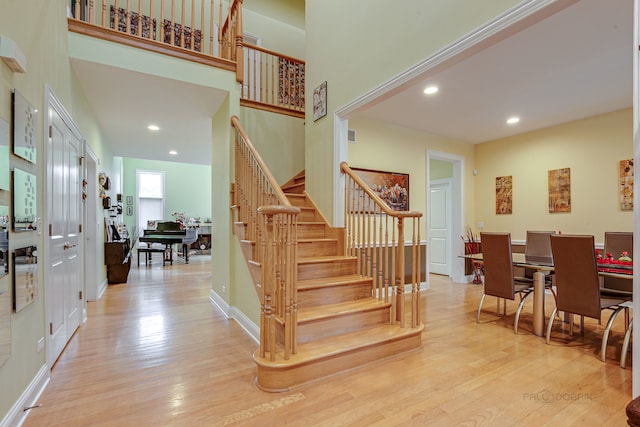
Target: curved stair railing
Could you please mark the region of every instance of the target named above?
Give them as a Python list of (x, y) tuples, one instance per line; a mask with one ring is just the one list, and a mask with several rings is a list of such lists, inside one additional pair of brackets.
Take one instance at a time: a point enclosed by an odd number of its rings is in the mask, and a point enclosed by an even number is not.
[(301, 209), (291, 205), (289, 201), (257, 152), (240, 124), (238, 117), (234, 116), (230, 120), (235, 133), (235, 175), (234, 200), (239, 222), (244, 223), (244, 239), (256, 243), (252, 261), (259, 264), (261, 272), (259, 294), (261, 307), (260, 324), (260, 356), (274, 361), (277, 350), (276, 326), (278, 322), (284, 325), (284, 336), (282, 340), (285, 361), (296, 353), (297, 297), (297, 216)]
[[(345, 192), (345, 218), (347, 255), (357, 257), (359, 274), (373, 278), (375, 294), (378, 299), (386, 301), (391, 300), (392, 307), (390, 319), (392, 323), (399, 323), (401, 327), (418, 327), (420, 323), (420, 304), (419, 298), (421, 274), (420, 258), (420, 219), (423, 213), (415, 211), (393, 211), (345, 162), (341, 162), (341, 171), (346, 175)], [(410, 241), (410, 279), (411, 289), (409, 315), (404, 298), (405, 276), (405, 240)], [(411, 324), (407, 326), (407, 316)]]

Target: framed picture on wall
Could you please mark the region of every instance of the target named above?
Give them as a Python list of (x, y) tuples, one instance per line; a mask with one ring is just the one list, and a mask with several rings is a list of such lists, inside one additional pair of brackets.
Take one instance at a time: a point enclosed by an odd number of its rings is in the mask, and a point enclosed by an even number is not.
[(367, 169), (351, 168), (393, 211), (409, 211), (409, 174)]
[(36, 163), (37, 159), (36, 132), (37, 132), (36, 121), (36, 116), (37, 110), (18, 92), (14, 89), (13, 94), (13, 153), (18, 156), (32, 163)]
[(313, 120), (315, 121), (327, 115), (327, 82), (325, 81), (313, 90)]

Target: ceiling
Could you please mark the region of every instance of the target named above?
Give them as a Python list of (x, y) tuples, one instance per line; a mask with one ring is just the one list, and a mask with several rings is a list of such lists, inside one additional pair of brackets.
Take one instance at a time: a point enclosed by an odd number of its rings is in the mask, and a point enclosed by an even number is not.
[[(547, 127), (632, 106), (633, 0), (583, 0), (494, 45), (431, 76), (414, 79), (411, 84), (389, 98), (358, 114), (363, 116), (471, 143), (479, 143)], [(439, 86), (439, 91), (429, 98), (423, 94), (423, 89), (430, 84)], [(517, 115), (522, 119), (516, 126), (506, 126), (507, 117)]]
[[(472, 143), (479, 143), (625, 108), (632, 107), (633, 0), (583, 0), (528, 28), (432, 75), (417, 78), (397, 92), (363, 111), (358, 115)], [(72, 65), (105, 138), (116, 156), (201, 164), (211, 164), (211, 119), (226, 95), (223, 91), (73, 59)], [(428, 84), (436, 84), (440, 91), (430, 98), (423, 95), (422, 90)], [(521, 122), (514, 126), (506, 126), (505, 121), (511, 115), (521, 116)], [(150, 132), (146, 126), (153, 122), (161, 128), (158, 132)], [(169, 154), (170, 149), (179, 152), (174, 156)]]
[[(105, 140), (111, 148), (113, 155), (132, 158), (181, 162), (193, 164), (211, 164), (212, 118), (227, 95), (225, 91), (203, 86), (178, 81), (76, 59), (71, 59), (72, 66), (80, 82), (89, 105), (97, 119)], [(160, 128), (156, 133), (146, 128), (152, 123)], [(172, 150), (176, 150), (176, 155), (168, 154)]]

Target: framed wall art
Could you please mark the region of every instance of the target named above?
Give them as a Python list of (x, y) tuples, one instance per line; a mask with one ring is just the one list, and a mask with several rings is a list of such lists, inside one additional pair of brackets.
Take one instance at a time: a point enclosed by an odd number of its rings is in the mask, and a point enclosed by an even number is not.
[(496, 188), (496, 214), (512, 214), (512, 176), (503, 176), (501, 177), (496, 177), (495, 190)]
[(13, 202), (12, 207), (13, 229), (15, 232), (36, 231), (36, 220), (37, 204), (36, 197), (37, 191), (35, 175), (17, 168), (13, 170)]
[(315, 121), (327, 115), (327, 83), (326, 81), (314, 89), (313, 94), (313, 120)]
[(38, 283), (37, 264), (38, 260), (37, 251), (37, 246), (34, 245), (15, 249), (13, 253), (13, 281), (14, 309), (17, 313), (36, 300), (38, 290)]
[(571, 212), (571, 191), (570, 168), (561, 168), (563, 169), (549, 170), (548, 173), (548, 191), (549, 213), (566, 213)]
[(633, 211), (634, 172), (634, 159), (628, 159), (619, 161), (619, 193), (620, 209), (624, 211)]
[(13, 94), (13, 153), (18, 156), (32, 163), (37, 163), (37, 158), (36, 133), (37, 129), (36, 124), (36, 116), (37, 110), (18, 92), (14, 89)]
[(409, 211), (409, 174), (367, 169), (351, 168), (393, 211)]

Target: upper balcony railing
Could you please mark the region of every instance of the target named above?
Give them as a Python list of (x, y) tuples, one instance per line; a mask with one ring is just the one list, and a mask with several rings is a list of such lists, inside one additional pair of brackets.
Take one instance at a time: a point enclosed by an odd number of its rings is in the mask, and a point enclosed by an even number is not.
[(242, 84), (241, 98), (244, 105), (304, 118), (304, 62), (255, 46), (244, 45), (242, 25), (242, 0), (227, 1), (219, 0), (71, 0), (71, 16), (68, 21), (70, 31), (197, 62), (235, 72), (237, 81)]

